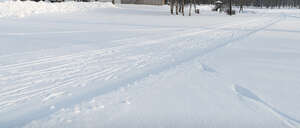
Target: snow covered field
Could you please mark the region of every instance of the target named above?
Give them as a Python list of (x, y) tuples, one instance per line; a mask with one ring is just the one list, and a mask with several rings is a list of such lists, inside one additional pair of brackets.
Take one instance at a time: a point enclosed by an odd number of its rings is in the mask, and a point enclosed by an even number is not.
[(122, 5), (114, 6), (109, 3), (80, 3), (68, 2), (64, 3), (0, 2), (0, 128), (86, 128), (141, 127), (145, 128), (164, 127), (247, 128), (300, 128), (300, 78), (300, 10), (294, 9), (246, 9), (245, 13), (234, 16), (229, 16), (209, 11), (212, 6), (201, 6), (199, 15), (195, 15), (191, 17), (171, 16), (166, 6)]

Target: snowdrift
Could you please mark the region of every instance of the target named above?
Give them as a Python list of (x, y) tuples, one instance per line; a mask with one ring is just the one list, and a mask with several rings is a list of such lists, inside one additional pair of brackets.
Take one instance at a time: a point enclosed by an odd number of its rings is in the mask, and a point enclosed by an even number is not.
[(58, 13), (68, 13), (80, 11), (85, 11), (98, 8), (102, 8), (113, 7), (114, 5), (108, 2), (90, 2), (86, 3), (80, 2), (67, 2), (59, 3), (39, 2), (34, 2), (28, 1), (24, 2), (18, 1), (7, 1), (3, 2), (0, 2), (0, 18), (7, 17), (18, 17), (20, 18), (36, 14)]

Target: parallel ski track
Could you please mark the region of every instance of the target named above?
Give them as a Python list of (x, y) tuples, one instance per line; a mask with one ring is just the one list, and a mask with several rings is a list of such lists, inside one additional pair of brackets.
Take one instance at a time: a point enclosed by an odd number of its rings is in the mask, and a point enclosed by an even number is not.
[(233, 90), (237, 95), (242, 97), (248, 100), (254, 101), (254, 102), (259, 104), (263, 106), (264, 107), (269, 111), (275, 116), (280, 119), (284, 123), (288, 126), (292, 128), (299, 128), (300, 126), (300, 120), (298, 120), (290, 116), (289, 115), (282, 112), (271, 105), (255, 94), (255, 93), (248, 89), (238, 85), (234, 85), (233, 88)]
[[(5, 88), (0, 90), (0, 115), (6, 115), (7, 113), (1, 113), (1, 111), (12, 105), (37, 96), (41, 97), (42, 96), (52, 92), (52, 91), (74, 86), (81, 86), (93, 80), (102, 81), (105, 86), (84, 88), (81, 93), (76, 93), (70, 97), (65, 97), (46, 105), (27, 108), (21, 107), (8, 112), (11, 116), (0, 118), (0, 125), (7, 128), (21, 126), (33, 120), (44, 117), (62, 108), (72, 106), (96, 96), (116, 90), (133, 82), (141, 80), (152, 74), (157, 74), (175, 67), (176, 66), (215, 50), (221, 48), (234, 41), (250, 36), (250, 35), (266, 28), (275, 23), (279, 22), (283, 18), (281, 17), (269, 20), (263, 20), (257, 19), (250, 21), (238, 23), (225, 24), (209, 30), (195, 29), (172, 33), (168, 36), (164, 35), (154, 40), (149, 38), (143, 43), (139, 42), (139, 39), (132, 39), (118, 40), (129, 42), (124, 45), (109, 48), (78, 53), (67, 55), (42, 58), (32, 61), (15, 64), (0, 66), (0, 72), (5, 72), (9, 75), (4, 74), (0, 79), (4, 83), (10, 81), (15, 80), (14, 85), (10, 88)], [(249, 26), (257, 29), (247, 32), (241, 34), (235, 31), (225, 35), (222, 38), (202, 40), (196, 40), (194, 45), (198, 45), (199, 42), (211, 42), (218, 41), (222, 43), (209, 44), (209, 46), (203, 49), (200, 48), (192, 49), (185, 54), (181, 55), (173, 61), (163, 62), (163, 64), (159, 64), (150, 69), (144, 68), (137, 73), (111, 82), (109, 80), (120, 74), (136, 70), (136, 68), (140, 63), (140, 58), (136, 58), (136, 56), (125, 55), (121, 54), (125, 51), (128, 51), (153, 45), (170, 44), (170, 46), (179, 46), (189, 42), (184, 42), (184, 40), (196, 38), (198, 36), (208, 34), (213, 34), (218, 35), (218, 30), (222, 31), (223, 28), (238, 27), (242, 27), (247, 28), (248, 22), (253, 24), (256, 26)], [(44, 64), (46, 68), (37, 70), (33, 70), (34, 67), (43, 65)], [(47, 86), (43, 86), (43, 82), (48, 82), (55, 81), (54, 84), (47, 84)], [(49, 105), (54, 105), (57, 107), (53, 110), (49, 110)], [(153, 57), (153, 53), (141, 55), (141, 57), (148, 56)], [(159, 62), (159, 59), (156, 58), (154, 62), (148, 63), (150, 64)], [(183, 39), (184, 39), (183, 42), (172, 42)], [(66, 77), (61, 80), (61, 75)], [(52, 64), (55, 66), (46, 67)], [(144, 40), (144, 36), (140, 38)], [(165, 57), (168, 59), (173, 59), (171, 58)], [(116, 58), (112, 57), (120, 56)], [(52, 77), (58, 75), (58, 77)]]
[[(87, 68), (82, 66), (82, 64), (87, 65), (93, 63), (97, 63), (98, 60), (95, 58), (102, 58), (102, 63), (105, 63), (106, 65), (110, 65), (114, 63), (121, 63), (114, 59), (115, 60), (109, 59), (111, 55), (114, 55), (121, 50), (129, 48), (137, 44), (136, 43), (124, 45), (103, 49), (84, 52), (79, 53), (60, 56), (56, 56), (43, 58), (36, 60), (25, 62), (15, 64), (0, 66), (0, 71), (5, 72), (10, 72), (12, 71), (17, 72), (7, 75), (3, 75), (0, 80), (7, 81), (13, 80), (17, 83), (17, 82), (22, 84), (16, 84), (11, 87), (1, 89), (0, 99), (5, 99), (5, 95), (17, 92), (30, 87), (25, 85), (33, 85), (32, 81), (39, 80), (41, 79), (41, 76), (46, 77), (54, 73), (60, 73), (64, 72), (66, 76), (74, 76), (71, 74), (75, 74), (81, 76), (77, 73), (81, 71), (77, 69)], [(26, 70), (26, 68), (29, 68), (46, 64), (51, 64), (52, 62), (56, 66), (52, 66), (38, 70)], [(128, 38), (130, 39), (115, 40), (119, 42), (123, 41), (130, 42), (134, 42), (135, 38)], [(41, 81), (33, 83), (36, 84), (42, 82)], [(108, 59), (104, 59), (103, 57), (108, 57)], [(91, 73), (86, 73), (83, 75), (87, 75)], [(70, 61), (76, 60), (74, 63)], [(51, 77), (50, 81), (54, 81)], [(180, 34), (179, 32), (174, 35)], [(103, 73), (102, 71), (97, 73)], [(14, 96), (13, 94), (8, 96)], [(65, 63), (59, 64), (61, 62)], [(25, 69), (24, 71), (21, 70)], [(47, 81), (47, 79), (44, 80)]]
[[(37, 60), (10, 65), (0, 66), (0, 71), (9, 71), (16, 70), (17, 73), (10, 75), (5, 76), (0, 78), (0, 80), (7, 80), (5, 81), (13, 80), (19, 84), (14, 84), (14, 86), (9, 88), (2, 88), (0, 91), (4, 93), (0, 94), (1, 100), (4, 100), (6, 95), (11, 96), (9, 97), (15, 96), (20, 94), (10, 94), (13, 93), (19, 92), (26, 89), (31, 87), (26, 85), (33, 85), (32, 81), (36, 81), (34, 84), (39, 84), (37, 83), (43, 82), (40, 76), (45, 75), (44, 78), (54, 73), (60, 73), (64, 72), (65, 76), (73, 76), (72, 73), (78, 76), (82, 76), (84, 74), (77, 74), (79, 73), (78, 69), (84, 68), (82, 64), (88, 65), (86, 64), (97, 63), (98, 60), (95, 57), (99, 58), (109, 56), (115, 54), (121, 50), (130, 48), (134, 46), (140, 45), (140, 44), (133, 43), (123, 46), (119, 46), (110, 48), (91, 51), (80, 53), (68, 55), (49, 57), (45, 58), (41, 58)], [(24, 68), (32, 67), (44, 64), (48, 64), (50, 63), (56, 63), (55, 66), (51, 66), (51, 67), (39, 70), (32, 70), (18, 71)], [(178, 38), (174, 36), (169, 36), (168, 38), (164, 38), (160, 40), (156, 40), (155, 42), (151, 41), (149, 42), (150, 44), (163, 42), (162, 41), (174, 38)], [(101, 61), (107, 65), (110, 65), (114, 63), (118, 63), (116, 59), (112, 60), (107, 58), (108, 61)], [(118, 41), (135, 42), (136, 38), (130, 39), (116, 40)], [(173, 35), (179, 35), (187, 32), (183, 32), (179, 32), (171, 34)], [(93, 75), (95, 73), (84, 73), (85, 76)], [(197, 31), (196, 34), (208, 31), (208, 30)], [(62, 64), (58, 66), (57, 62), (64, 62), (68, 62)], [(56, 81), (51, 79), (44, 79), (44, 81)], [(69, 62), (66, 61), (72, 61), (74, 60), (80, 60), (73, 62)], [(141, 46), (145, 45), (147, 42), (141, 45)], [(1, 109), (1, 101), (0, 103), (0, 111)], [(101, 74), (103, 72), (97, 72)], [(36, 80), (41, 80), (37, 82)], [(87, 58), (89, 59), (84, 59)], [(48, 88), (50, 87), (45, 87)]]

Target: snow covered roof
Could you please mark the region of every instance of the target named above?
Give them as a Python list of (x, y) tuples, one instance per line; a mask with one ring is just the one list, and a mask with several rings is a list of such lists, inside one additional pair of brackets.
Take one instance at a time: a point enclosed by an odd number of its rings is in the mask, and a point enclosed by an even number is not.
[(220, 1), (216, 1), (215, 4), (222, 4), (224, 2)]

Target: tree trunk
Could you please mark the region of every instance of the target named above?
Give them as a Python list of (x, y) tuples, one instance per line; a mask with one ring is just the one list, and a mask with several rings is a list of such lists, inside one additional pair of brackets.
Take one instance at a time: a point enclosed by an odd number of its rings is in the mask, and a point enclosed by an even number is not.
[(229, 15), (232, 15), (232, 0), (229, 0)]
[(243, 10), (244, 0), (240, 0), (240, 8), (239, 13), (243, 12)]
[(191, 0), (188, 2), (190, 3), (189, 16), (191, 16), (192, 8), (192, 4)]
[(170, 10), (172, 15), (173, 15), (174, 7), (174, 2), (176, 1), (172, 0), (170, 2)]
[(196, 15), (197, 14), (201, 13), (197, 11), (196, 2), (197, 1), (193, 0), (194, 7)]
[(179, 9), (178, 11), (179, 7), (178, 8), (179, 5), (178, 0), (175, 1), (176, 9), (176, 15), (178, 15), (178, 13)]
[(182, 8), (182, 14), (184, 17), (184, 5), (185, 3), (184, 2), (186, 1), (182, 0), (181, 6), (182, 6), (181, 10)]

